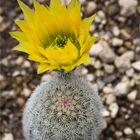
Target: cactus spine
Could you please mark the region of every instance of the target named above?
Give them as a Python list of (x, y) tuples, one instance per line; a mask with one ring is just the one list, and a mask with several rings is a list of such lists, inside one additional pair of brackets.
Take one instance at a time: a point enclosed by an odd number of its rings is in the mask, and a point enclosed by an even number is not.
[(99, 134), (101, 129), (102, 123), (102, 118), (101, 113), (102, 105), (100, 99), (98, 95), (90, 86), (85, 79), (78, 76), (72, 73), (55, 73), (51, 78), (44, 82), (39, 86), (36, 89), (29, 100), (25, 108), (23, 116), (23, 129), (26, 140), (97, 140)]

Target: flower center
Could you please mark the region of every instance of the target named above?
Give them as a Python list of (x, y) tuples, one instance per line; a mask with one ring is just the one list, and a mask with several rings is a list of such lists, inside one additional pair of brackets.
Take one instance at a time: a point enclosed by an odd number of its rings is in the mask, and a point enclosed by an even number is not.
[(54, 35), (50, 35), (50, 37), (46, 39), (43, 43), (44, 48), (46, 48), (50, 46), (50, 45), (54, 46), (58, 46), (60, 48), (64, 48), (67, 43), (68, 39), (69, 40), (75, 45), (78, 50), (80, 50), (80, 45), (78, 40), (75, 36), (74, 34), (67, 33), (61, 32), (59, 33), (58, 33)]

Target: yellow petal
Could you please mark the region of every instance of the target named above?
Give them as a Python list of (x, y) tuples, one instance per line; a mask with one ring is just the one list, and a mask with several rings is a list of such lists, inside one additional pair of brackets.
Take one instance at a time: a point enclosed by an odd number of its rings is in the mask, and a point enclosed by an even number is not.
[(20, 0), (17, 0), (19, 5), (20, 5), (21, 8), (24, 14), (25, 19), (31, 21), (32, 21), (33, 17), (33, 11), (26, 5)]
[(81, 55), (86, 52), (87, 53), (88, 53), (90, 49), (96, 40), (96, 37), (95, 36), (91, 36), (89, 35), (86, 40), (85, 42), (84, 40), (84, 44), (80, 44), (81, 46), (80, 55)]
[(79, 58), (79, 59), (76, 64), (76, 66), (77, 66), (83, 63), (87, 63), (91, 64), (92, 62), (92, 61), (89, 56), (89, 54), (85, 53)]
[(24, 32), (17, 31), (13, 31), (15, 32), (10, 32), (10, 35), (14, 38), (18, 40), (19, 42), (23, 42), (27, 41), (27, 40), (24, 34), (22, 33)]
[(77, 4), (77, 0), (71, 0), (71, 1), (68, 7), (70, 9), (76, 6)]
[(59, 0), (51, 0), (50, 7), (50, 9), (57, 11), (62, 7), (61, 1)]
[(38, 68), (37, 73), (40, 74), (48, 70), (53, 70), (59, 68), (57, 66), (53, 66), (46, 63), (42, 63), (40, 64), (39, 64)]
[(33, 54), (35, 55), (31, 54), (33, 55), (29, 55), (28, 59), (34, 61), (43, 63), (47, 62), (46, 63), (50, 62), (47, 60), (48, 59), (40, 55), (37, 55)]
[(83, 19), (83, 22), (85, 26), (85, 28), (89, 30), (91, 24), (94, 19), (95, 19), (96, 15), (96, 14), (93, 15), (87, 18)]
[(61, 68), (66, 71), (68, 72), (73, 70), (76, 66), (74, 63), (73, 65), (63, 66)]
[(62, 56), (62, 58), (68, 61), (70, 60), (71, 61), (76, 61), (78, 57), (79, 52), (78, 51), (78, 50), (74, 44), (69, 40), (68, 41), (65, 47), (64, 48)]
[(16, 20), (15, 22), (19, 27), (22, 31), (27, 33), (31, 31), (31, 29), (28, 23), (26, 22), (28, 21), (20, 20)]

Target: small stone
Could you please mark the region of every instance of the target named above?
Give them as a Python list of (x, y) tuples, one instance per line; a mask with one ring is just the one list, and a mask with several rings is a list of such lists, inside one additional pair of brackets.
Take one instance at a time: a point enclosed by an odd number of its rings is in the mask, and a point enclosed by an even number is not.
[(112, 30), (112, 31), (115, 37), (116, 35), (116, 37), (119, 36), (120, 32), (119, 28), (116, 26), (114, 26)]
[(97, 15), (101, 18), (99, 19), (103, 19), (102, 20), (106, 18), (106, 17), (105, 13), (101, 10), (97, 12)]
[(82, 75), (86, 75), (88, 73), (88, 69), (84, 68), (82, 68), (81, 73)]
[(21, 74), (20, 71), (16, 71), (11, 75), (14, 77), (15, 77)]
[(135, 132), (139, 137), (140, 135), (140, 128), (136, 128), (135, 131)]
[(87, 14), (91, 14), (96, 10), (97, 6), (95, 2), (91, 1), (89, 3), (88, 1), (87, 8)]
[(135, 61), (137, 62), (132, 63), (132, 67), (137, 70), (140, 71), (140, 61)]
[(135, 101), (135, 100), (137, 96), (138, 91), (136, 90), (135, 90), (131, 92), (127, 95), (128, 100), (131, 101)]
[(106, 100), (106, 104), (110, 105), (111, 104), (116, 101), (116, 99), (114, 95), (115, 94), (108, 94)]
[(101, 42), (99, 42), (95, 44), (91, 47), (89, 54), (90, 53), (91, 56), (99, 56), (102, 51), (103, 51), (103, 47)]
[(128, 127), (124, 129), (124, 133), (127, 135), (129, 135), (133, 134), (133, 130), (129, 127)]
[(119, 0), (119, 4), (122, 8), (121, 9), (121, 15), (129, 16), (133, 15), (136, 11), (136, 6), (138, 5), (138, 1), (136, 0), (128, 0), (130, 1), (126, 0)]
[(94, 66), (96, 69), (100, 69), (102, 66), (101, 62), (98, 60), (96, 62), (95, 60)]
[(103, 130), (107, 128), (107, 122), (104, 118), (103, 123), (103, 127), (102, 125)]
[(114, 52), (109, 46), (107, 43), (108, 42), (102, 41), (102, 43), (101, 43), (103, 47), (103, 49), (99, 56), (102, 60), (104, 62), (105, 62), (109, 63), (114, 61), (116, 57)]
[(134, 58), (134, 52), (132, 51), (128, 51), (122, 55), (121, 56), (116, 58), (115, 60), (115, 64), (117, 68), (121, 70), (125, 70), (131, 67), (131, 62)]
[(116, 131), (115, 134), (117, 138), (119, 138), (124, 134), (120, 131)]
[(119, 110), (119, 107), (117, 103), (113, 103), (109, 106), (109, 110), (111, 111), (111, 117), (114, 118), (116, 117)]
[(103, 117), (107, 117), (111, 114), (110, 113), (107, 109), (103, 109), (102, 113)]
[(127, 82), (122, 82), (118, 83), (115, 87), (115, 92), (117, 96), (119, 96), (127, 94), (130, 88), (130, 84), (129, 81), (125, 81)]
[(98, 56), (102, 59), (101, 60), (108, 63), (109, 62), (113, 62), (114, 61), (116, 57), (114, 52), (110, 47), (106, 41), (102, 40), (100, 41), (94, 45), (93, 46), (90, 51), (90, 55), (93, 56)]
[(107, 94), (115, 93), (114, 92), (114, 91), (111, 87), (107, 87), (107, 86), (103, 88), (103, 92)]
[(91, 82), (92, 80), (93, 82), (94, 78), (93, 74), (87, 74), (87, 77), (86, 75), (87, 80)]
[(14, 138), (12, 134), (11, 133), (7, 133), (3, 135), (5, 136), (1, 139), (4, 140), (14, 140)]
[(61, 0), (62, 4), (69, 5), (69, 4), (71, 0)]
[(114, 47), (118, 46), (122, 46), (123, 44), (123, 40), (119, 38), (113, 38), (112, 40), (112, 44)]
[(31, 90), (28, 88), (24, 88), (21, 93), (21, 95), (25, 95), (23, 96), (28, 97), (31, 95)]
[(126, 29), (122, 29), (121, 28), (120, 33), (122, 37), (122, 38), (126, 40), (131, 38), (131, 36), (127, 31)]
[(128, 77), (132, 77), (134, 74), (134, 69), (132, 67), (130, 70), (129, 68), (126, 72), (126, 74)]
[(19, 97), (17, 100), (17, 104), (22, 107), (25, 103), (25, 100), (23, 98)]
[(100, 89), (100, 90), (104, 88), (105, 84), (105, 82), (100, 80), (96, 83), (98, 84), (98, 89)]
[(24, 60), (23, 66), (24, 68), (28, 68), (31, 67), (31, 63), (30, 62), (26, 60), (25, 62)]
[(18, 65), (20, 65), (24, 62), (24, 58), (22, 57), (18, 57), (16, 61), (17, 66)]
[(114, 69), (114, 66), (113, 65), (105, 64), (104, 66), (105, 72), (109, 74), (113, 73)]
[(52, 77), (51, 76), (50, 74), (46, 74), (42, 76), (41, 81), (44, 82)]

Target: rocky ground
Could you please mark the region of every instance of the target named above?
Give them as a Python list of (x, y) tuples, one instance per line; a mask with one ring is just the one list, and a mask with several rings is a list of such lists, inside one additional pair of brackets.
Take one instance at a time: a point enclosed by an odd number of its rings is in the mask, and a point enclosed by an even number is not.
[[(102, 132), (99, 139), (102, 140), (140, 140), (140, 0), (92, 0), (90, 1), (80, 0), (83, 5), (81, 10), (83, 17), (89, 16), (95, 12), (97, 15), (95, 20), (91, 26), (90, 33), (98, 36), (98, 40), (95, 45), (91, 49), (90, 54), (93, 59), (93, 64), (84, 66), (81, 72), (81, 74), (86, 76), (87, 80), (94, 86), (99, 93), (102, 99), (104, 105), (104, 109), (103, 113), (104, 117), (104, 124)], [(17, 28), (12, 20), (19, 18), (23, 18), (20, 9), (17, 4), (16, 0), (0, 0), (0, 140), (23, 140), (21, 125), (22, 111), (27, 100), (37, 85), (49, 77), (51, 73), (50, 72), (40, 75), (36, 75), (36, 64), (28, 61), (23, 53), (15, 52), (11, 51), (12, 47), (18, 43), (9, 36), (8, 32)], [(32, 5), (32, 0), (24, 0), (27, 4)], [(48, 4), (47, 0), (44, 2)]]

